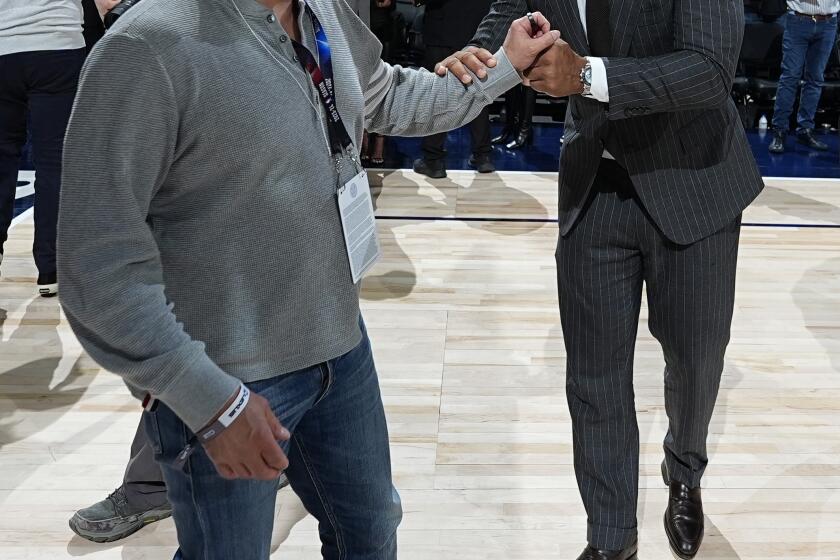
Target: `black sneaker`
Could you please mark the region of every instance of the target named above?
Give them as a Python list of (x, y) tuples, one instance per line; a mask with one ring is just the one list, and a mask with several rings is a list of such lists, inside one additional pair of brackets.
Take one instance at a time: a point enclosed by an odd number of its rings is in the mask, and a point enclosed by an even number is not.
[(797, 138), (798, 142), (816, 151), (827, 151), (829, 146), (825, 143), (820, 141), (814, 136), (814, 131), (811, 129), (802, 129), (797, 132)]
[(469, 166), (475, 169), (482, 174), (494, 173), (496, 169), (490, 156), (486, 154), (475, 155), (475, 154), (470, 157)]
[(56, 273), (39, 275), (37, 282), (38, 288), (38, 293), (43, 297), (53, 297), (57, 295), (58, 291), (58, 285)]
[(773, 137), (769, 147), (769, 152), (775, 154), (781, 154), (785, 152), (785, 143), (787, 134), (783, 131), (779, 130), (773, 130)]
[(413, 165), (413, 170), (417, 173), (433, 179), (442, 179), (447, 177), (447, 174), (445, 166), (442, 161), (434, 162), (430, 162), (422, 158), (418, 158)]

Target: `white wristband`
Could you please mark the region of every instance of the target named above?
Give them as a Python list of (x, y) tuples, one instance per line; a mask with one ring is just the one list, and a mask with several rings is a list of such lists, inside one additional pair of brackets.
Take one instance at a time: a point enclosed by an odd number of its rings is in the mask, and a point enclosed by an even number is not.
[(234, 422), (247, 406), (250, 398), (250, 390), (242, 383), (238, 394), (229, 407), (208, 427), (200, 431), (197, 435), (202, 444), (210, 441), (219, 435)]

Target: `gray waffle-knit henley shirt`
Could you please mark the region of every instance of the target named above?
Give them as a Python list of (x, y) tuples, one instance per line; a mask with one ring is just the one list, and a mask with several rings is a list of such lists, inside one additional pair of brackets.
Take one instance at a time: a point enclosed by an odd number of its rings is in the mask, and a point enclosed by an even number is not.
[[(58, 261), (62, 303), (71, 326), (88, 353), (105, 368), (122, 376), (135, 395), (152, 394), (168, 404), (193, 431), (205, 426), (232, 395), (239, 384), (274, 377), (344, 355), (360, 342), (358, 291), (351, 278), (336, 199), (336, 187), (355, 174), (350, 165), (338, 179), (326, 138), (324, 113), (310, 77), (297, 61), (292, 42), (270, 10), (253, 0), (145, 0), (130, 10), (94, 49), (85, 66), (66, 138), (59, 232)], [(470, 121), (492, 100), (521, 81), (502, 49), (497, 55), (499, 63), (486, 80), (465, 88), (456, 78), (387, 65), (380, 59), (381, 45), (343, 0), (308, 0), (327, 33), (332, 51), (338, 107), (351, 136), (359, 146), (364, 129), (388, 135), (423, 135), (450, 130)], [(302, 43), (317, 54), (311, 20), (301, 8)]]

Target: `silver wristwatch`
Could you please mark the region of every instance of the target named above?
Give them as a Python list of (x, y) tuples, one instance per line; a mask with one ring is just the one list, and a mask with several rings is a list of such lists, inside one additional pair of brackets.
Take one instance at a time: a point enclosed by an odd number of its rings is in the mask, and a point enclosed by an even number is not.
[(591, 96), (592, 80), (592, 65), (587, 58), (585, 66), (582, 69), (580, 73), (580, 80), (583, 85), (584, 89), (581, 95), (586, 96)]

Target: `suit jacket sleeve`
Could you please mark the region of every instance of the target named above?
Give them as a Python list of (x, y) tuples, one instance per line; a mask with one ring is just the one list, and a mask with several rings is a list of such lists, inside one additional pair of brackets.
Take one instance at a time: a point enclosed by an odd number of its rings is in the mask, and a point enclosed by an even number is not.
[(743, 36), (744, 26), (743, 5), (741, 0), (674, 0), (674, 52), (647, 58), (605, 58), (609, 91), (609, 118), (615, 120), (647, 114), (702, 109), (719, 106), (729, 98)]
[(489, 13), (483, 20), (470, 44), (494, 52), (502, 46), (513, 21), (525, 15), (528, 11), (526, 0), (496, 0), (492, 5)]

